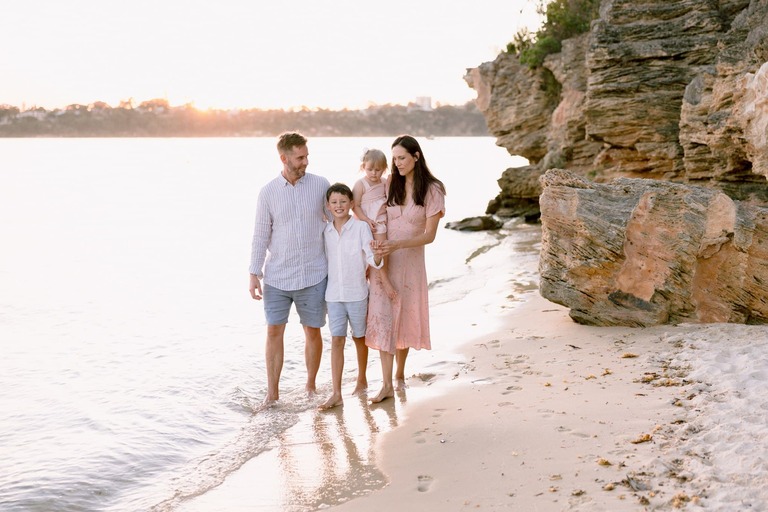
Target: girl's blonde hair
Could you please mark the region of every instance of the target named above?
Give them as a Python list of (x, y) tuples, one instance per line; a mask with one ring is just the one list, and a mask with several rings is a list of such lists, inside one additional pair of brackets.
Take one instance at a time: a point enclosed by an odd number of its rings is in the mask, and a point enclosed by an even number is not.
[(361, 168), (367, 163), (372, 163), (375, 168), (380, 168), (387, 169), (389, 164), (388, 160), (386, 156), (383, 151), (376, 149), (366, 149), (363, 154), (361, 160)]

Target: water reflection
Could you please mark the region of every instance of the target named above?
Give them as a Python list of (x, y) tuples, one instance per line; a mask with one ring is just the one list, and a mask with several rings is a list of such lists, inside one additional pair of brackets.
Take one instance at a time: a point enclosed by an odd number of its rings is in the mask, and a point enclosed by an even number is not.
[(283, 487), (283, 505), (296, 510), (315, 510), (322, 507), (340, 503), (366, 494), (385, 485), (387, 477), (378, 469), (375, 449), (378, 436), (397, 427), (397, 404), (395, 400), (389, 400), (376, 407), (369, 407), (365, 396), (346, 398), (344, 406), (321, 412), (314, 412), (308, 429), (291, 429), (279, 438), (278, 456), (281, 472), (284, 476)]
[[(274, 436), (266, 450), (244, 464), (241, 469), (227, 476), (221, 485), (175, 508), (184, 512), (219, 510), (305, 512), (339, 504), (386, 486), (386, 476), (379, 470), (376, 446), (382, 435), (398, 426), (398, 416), (405, 404), (405, 392), (398, 392), (397, 397), (373, 406), (369, 405), (366, 396), (354, 397), (346, 396), (344, 405), (326, 411), (308, 410), (301, 413), (298, 423)], [(279, 416), (281, 411), (273, 410), (256, 413)]]

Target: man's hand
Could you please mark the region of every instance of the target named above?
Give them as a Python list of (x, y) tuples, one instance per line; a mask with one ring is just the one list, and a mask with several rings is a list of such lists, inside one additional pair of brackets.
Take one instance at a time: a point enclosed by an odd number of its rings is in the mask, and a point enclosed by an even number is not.
[(261, 283), (259, 277), (253, 274), (250, 274), (249, 290), (252, 298), (256, 300), (261, 300), (263, 295), (262, 292)]

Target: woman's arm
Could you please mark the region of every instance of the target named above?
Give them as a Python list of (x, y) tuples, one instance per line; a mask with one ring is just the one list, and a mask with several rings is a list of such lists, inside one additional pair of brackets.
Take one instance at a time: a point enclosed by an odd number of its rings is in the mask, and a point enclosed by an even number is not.
[(399, 249), (412, 248), (427, 245), (433, 242), (436, 236), (439, 221), (442, 216), (442, 211), (426, 219), (426, 224), (424, 233), (412, 238), (407, 239), (389, 240), (381, 241), (375, 253), (385, 256)]

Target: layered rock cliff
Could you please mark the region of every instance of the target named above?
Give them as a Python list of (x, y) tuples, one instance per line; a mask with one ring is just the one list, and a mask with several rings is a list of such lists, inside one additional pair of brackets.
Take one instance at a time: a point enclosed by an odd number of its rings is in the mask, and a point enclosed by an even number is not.
[(555, 167), (568, 169), (600, 182), (619, 177), (643, 177), (718, 188), (732, 198), (759, 203), (768, 202), (768, 135), (768, 65), (768, 0), (602, 0), (600, 19), (594, 21), (588, 34), (563, 42), (562, 52), (548, 56), (542, 67), (532, 70), (520, 64), (514, 55), (502, 53), (495, 60), (468, 71), (465, 80), (477, 93), (477, 104), (498, 144), (530, 161), (531, 167), (507, 169), (500, 180), (501, 194), (489, 205), (490, 213), (506, 216), (521, 198), (527, 201), (542, 192), (533, 176)]
[(531, 70), (506, 53), (467, 72), (465, 79), (477, 92), (477, 103), (499, 145), (529, 159), (530, 166), (506, 169), (499, 181), (501, 194), (489, 204), (488, 212), (504, 217), (518, 214), (523, 209), (540, 208), (543, 236), (540, 264), (543, 296), (571, 308), (571, 316), (579, 322), (608, 325), (646, 325), (682, 322), (768, 322), (768, 263), (768, 225), (768, 71), (768, 0), (602, 0), (600, 15), (587, 34), (563, 42), (562, 52), (548, 56), (541, 67)]

